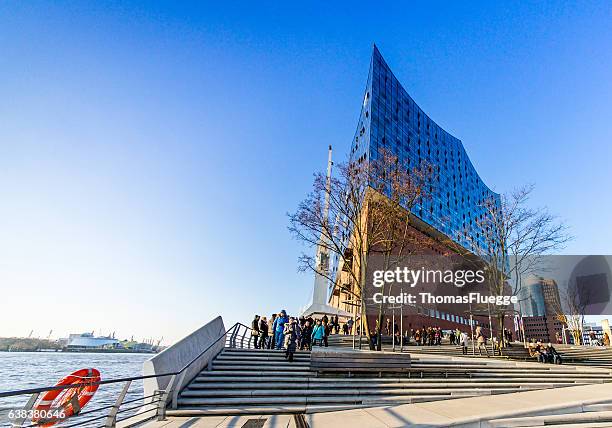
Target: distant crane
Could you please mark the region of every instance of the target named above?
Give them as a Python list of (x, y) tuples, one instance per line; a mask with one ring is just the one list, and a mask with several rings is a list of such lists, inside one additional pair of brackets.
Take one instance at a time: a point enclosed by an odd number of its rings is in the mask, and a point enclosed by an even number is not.
[(31, 330), (28, 336), (28, 338), (31, 338), (33, 333), (33, 330)]
[(53, 330), (51, 329), (46, 339), (47, 341), (50, 340)]
[(162, 342), (163, 338), (163, 335), (157, 342), (156, 346), (159, 347), (161, 342)]

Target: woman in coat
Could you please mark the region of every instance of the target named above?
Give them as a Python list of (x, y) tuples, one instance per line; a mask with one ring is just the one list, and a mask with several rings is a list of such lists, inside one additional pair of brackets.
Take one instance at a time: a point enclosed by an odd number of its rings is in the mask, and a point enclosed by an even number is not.
[(325, 329), (323, 325), (322, 324), (320, 319), (316, 319), (316, 324), (313, 328), (312, 335), (312, 345), (316, 345), (318, 341), (320, 347), (321, 345), (322, 347), (325, 334)]

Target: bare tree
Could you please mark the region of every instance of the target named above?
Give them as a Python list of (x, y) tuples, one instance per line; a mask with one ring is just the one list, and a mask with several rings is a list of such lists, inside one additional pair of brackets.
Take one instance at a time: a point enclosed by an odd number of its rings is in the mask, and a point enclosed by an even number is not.
[[(315, 174), (313, 189), (299, 205), (297, 211), (289, 216), (289, 230), (296, 238), (312, 245), (321, 245), (331, 254), (336, 256), (342, 269), (338, 269), (338, 276), (327, 270), (327, 278), (334, 283), (340, 281), (340, 271), (346, 272), (349, 278), (349, 284), (338, 284), (357, 301), (360, 308), (362, 327), (372, 347), (372, 335), (381, 333), (380, 328), (375, 332), (371, 331), (366, 319), (367, 309), (365, 295), (366, 277), (369, 256), (382, 253), (387, 268), (400, 260), (410, 240), (409, 226), (412, 207), (425, 197), (427, 178), (433, 174), (433, 169), (424, 165), (413, 167), (400, 163), (397, 157), (382, 150), (375, 159), (354, 161), (340, 164), (336, 168), (337, 173), (329, 179), (322, 173)], [(317, 267), (317, 262), (312, 255), (302, 254), (299, 259), (299, 270), (321, 272)], [(378, 325), (382, 324), (383, 307), (379, 306)]]
[[(370, 164), (371, 172), (371, 180), (370, 184), (372, 192), (369, 204), (368, 220), (371, 239), (371, 253), (382, 255), (383, 262), (381, 268), (386, 271), (390, 270), (404, 262), (406, 258), (422, 249), (424, 242), (423, 235), (414, 232), (412, 225), (412, 211), (415, 206), (431, 197), (435, 174), (434, 167), (424, 162), (416, 167), (410, 168), (409, 164), (401, 164), (396, 156), (382, 149), (378, 158)], [(382, 349), (382, 327), (385, 316), (385, 306), (382, 302), (377, 305), (377, 351)], [(379, 291), (383, 294), (387, 293), (391, 294), (392, 283), (386, 291), (384, 283)]]
[[(529, 199), (534, 189), (534, 185), (527, 185), (501, 196), (501, 201), (491, 197), (480, 202), (480, 206), (484, 208), (484, 214), (475, 219), (476, 230), (466, 230), (464, 234), (472, 248), (460, 250), (473, 253), (486, 263), (485, 272), (491, 295), (499, 296), (506, 295), (509, 287), (513, 296), (517, 295), (521, 287), (521, 277), (534, 271), (542, 256), (561, 248), (571, 239), (567, 226), (545, 208), (533, 208), (529, 206)], [(494, 309), (491, 315), (497, 318), (499, 331), (502, 332), (507, 311)], [(505, 336), (501, 334), (501, 346), (505, 346)], [(514, 277), (514, 284), (508, 283)]]
[(589, 301), (588, 296), (581, 296), (578, 289), (576, 282), (569, 282), (568, 287), (560, 291), (560, 301), (554, 302), (553, 309), (558, 320), (568, 328), (574, 340), (574, 344), (578, 345), (582, 344), (582, 340), (583, 328), (586, 311)]

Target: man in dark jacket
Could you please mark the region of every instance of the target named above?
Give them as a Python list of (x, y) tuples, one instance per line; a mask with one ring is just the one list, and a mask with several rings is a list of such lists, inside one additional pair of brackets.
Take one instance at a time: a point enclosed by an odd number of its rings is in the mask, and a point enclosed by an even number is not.
[(251, 337), (250, 341), (249, 342), (249, 348), (250, 346), (251, 339), (254, 343), (254, 348), (259, 349), (259, 319), (260, 319), (259, 315), (255, 315), (255, 316), (252, 322)]
[(549, 359), (549, 362), (555, 364), (562, 364), (562, 360), (561, 356), (556, 350), (551, 343), (548, 343), (548, 345), (546, 348), (546, 353)]
[(260, 339), (259, 344), (259, 348), (263, 349), (267, 349), (268, 335), (269, 328), (266, 317), (265, 316), (260, 319), (259, 323)]
[(301, 337), (300, 346), (300, 350), (305, 350), (303, 349), (312, 350), (312, 334), (313, 328), (309, 320), (306, 320), (303, 327)]

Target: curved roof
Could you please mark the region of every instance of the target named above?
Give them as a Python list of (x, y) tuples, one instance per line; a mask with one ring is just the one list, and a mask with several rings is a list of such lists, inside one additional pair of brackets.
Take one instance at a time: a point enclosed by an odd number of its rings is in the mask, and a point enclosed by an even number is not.
[(500, 197), (487, 186), (478, 174), (460, 140), (442, 128), (426, 114), (410, 96), (393, 73), (376, 47), (374, 46), (366, 89), (364, 96), (360, 118), (351, 149), (351, 159), (372, 159), (376, 157), (380, 149), (384, 148), (398, 156), (401, 162), (418, 166), (423, 160), (435, 166), (437, 170), (434, 195), (411, 210), (419, 218), (470, 250), (474, 241), (483, 241), (481, 232), (476, 224), (477, 218), (486, 214), (482, 202), (486, 199), (493, 199), (500, 205)]

